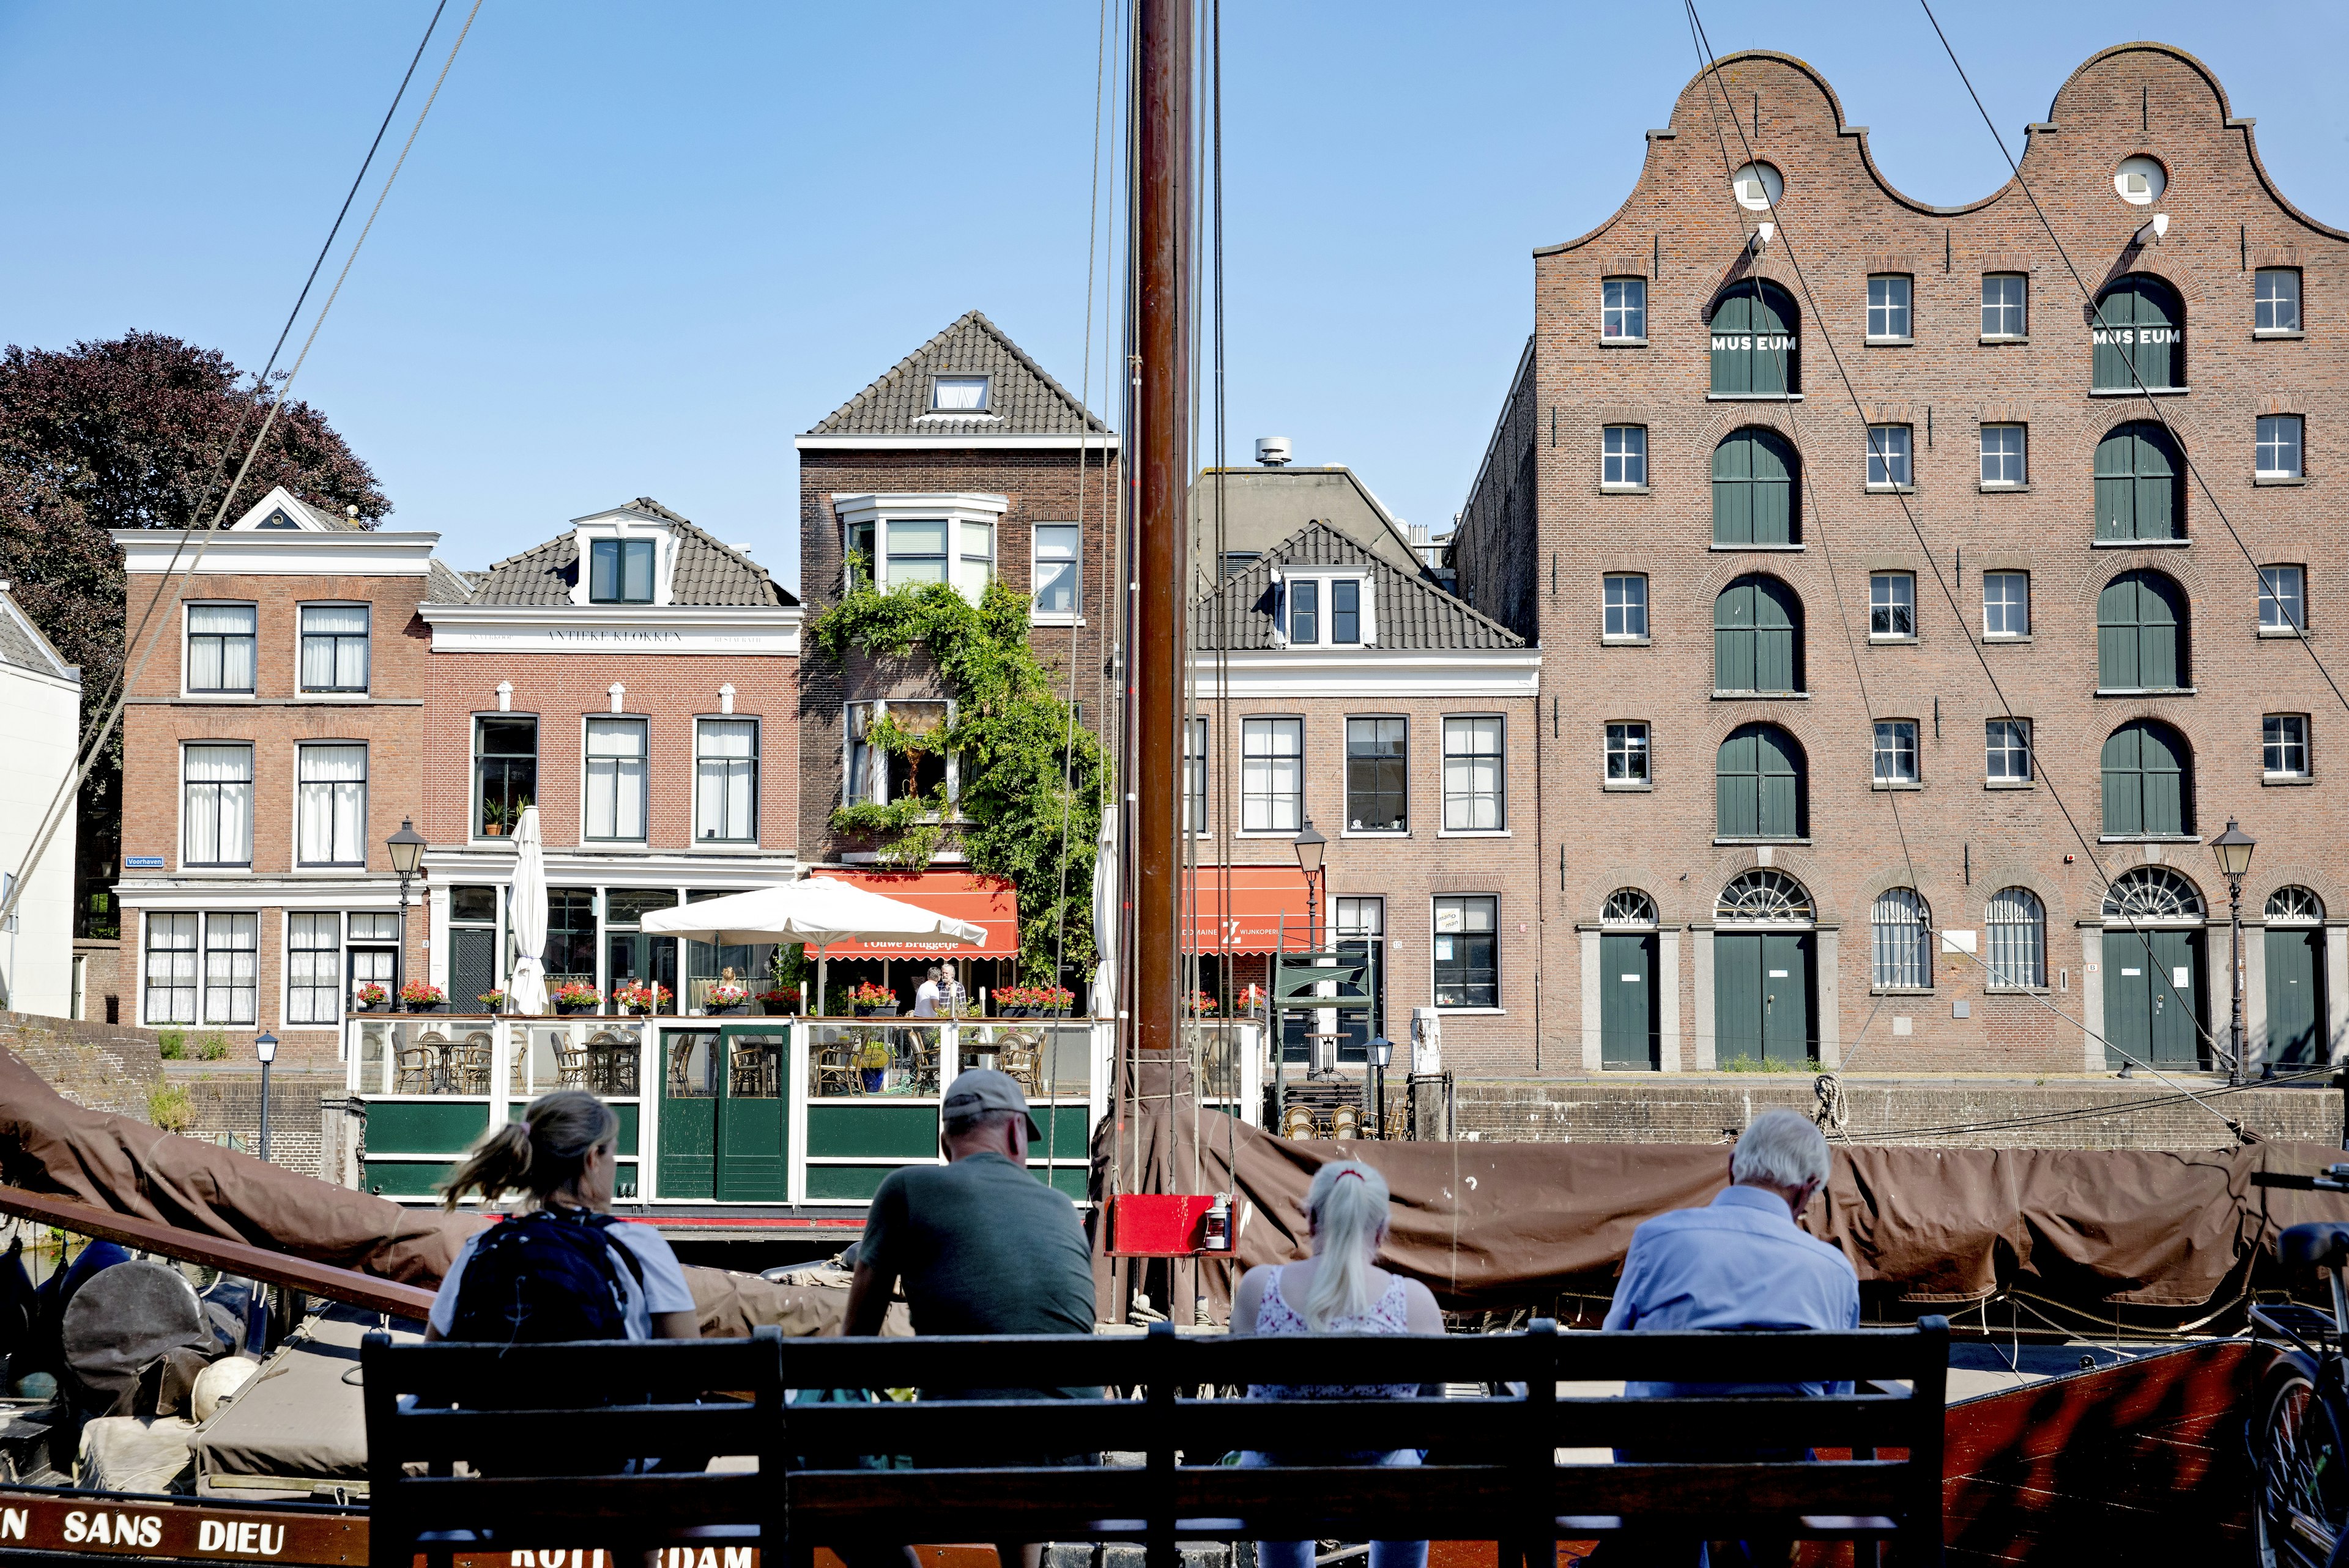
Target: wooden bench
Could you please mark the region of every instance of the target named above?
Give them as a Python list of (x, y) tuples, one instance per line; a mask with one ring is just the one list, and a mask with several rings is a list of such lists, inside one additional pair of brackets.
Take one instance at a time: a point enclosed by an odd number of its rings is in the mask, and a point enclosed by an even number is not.
[[(406, 1568), (413, 1550), (445, 1550), (451, 1532), (487, 1528), (514, 1547), (652, 1545), (719, 1530), (803, 1563), (815, 1545), (863, 1542), (1142, 1540), (1163, 1568), (1185, 1538), (1500, 1540), (1506, 1564), (1554, 1563), (1556, 1542), (1635, 1532), (1692, 1539), (1800, 1538), (1891, 1543), (1902, 1563), (1940, 1561), (1947, 1322), (1928, 1317), (1916, 1327), (1831, 1333), (1561, 1334), (1545, 1320), (1524, 1331), (1489, 1336), (1275, 1338), (1176, 1336), (1166, 1324), (1136, 1336), (767, 1340), (712, 1345), (489, 1347), (369, 1343), (366, 1356), (375, 1563)], [(756, 1455), (758, 1475), (465, 1480), (400, 1475), (405, 1460), (448, 1460), (618, 1441), (628, 1450)], [(522, 1412), (398, 1410), (399, 1394), (497, 1400), (543, 1387), (681, 1387), (698, 1379), (750, 1395), (742, 1405)], [(1073, 1401), (779, 1402), (780, 1389), (958, 1387), (978, 1372), (1006, 1386), (1109, 1386), (1139, 1397)], [(1372, 1379), (1498, 1389), (1473, 1398), (1236, 1402), (1209, 1395), (1252, 1383), (1342, 1384)], [(1561, 1397), (1557, 1384), (1623, 1380), (1743, 1384), (1855, 1381), (1849, 1396)], [(1355, 1450), (1430, 1449), (1417, 1469), (1331, 1462), (1333, 1444)], [(1296, 1462), (1254, 1469), (1219, 1462), (1241, 1448), (1285, 1453)], [(1625, 1449), (1635, 1463), (1558, 1462), (1558, 1449)], [(1138, 1452), (1142, 1463), (1071, 1467), (1042, 1457)], [(916, 1455), (922, 1468), (864, 1468), (857, 1455)], [(1815, 1460), (1750, 1456), (1810, 1449)]]

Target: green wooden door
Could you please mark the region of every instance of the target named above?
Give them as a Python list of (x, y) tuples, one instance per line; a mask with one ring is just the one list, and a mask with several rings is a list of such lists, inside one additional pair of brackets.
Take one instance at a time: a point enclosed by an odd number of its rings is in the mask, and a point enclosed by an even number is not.
[(1727, 545), (1794, 543), (1796, 536), (1796, 508), (1793, 481), (1796, 460), (1792, 447), (1772, 430), (1746, 429), (1734, 432), (1717, 446), (1713, 464), (1714, 543)]
[(1715, 610), (1716, 655), (1716, 689), (1725, 691), (1790, 692), (1800, 690), (1800, 605), (1789, 586), (1775, 578), (1756, 575), (1736, 579), (1717, 597)]
[(787, 1031), (771, 1025), (746, 1028), (728, 1025), (722, 1031), (726, 1067), (718, 1106), (715, 1196), (728, 1202), (783, 1202), (787, 1197), (785, 1072), (790, 1057)]
[(1659, 1002), (1656, 992), (1658, 935), (1651, 932), (1607, 932), (1600, 934), (1601, 1065), (1612, 1068), (1654, 1068), (1660, 1066)]
[(2326, 1011), (2323, 985), (2324, 937), (2322, 927), (2269, 927), (2264, 934), (2265, 987), (2267, 1014), (2266, 1060), (2282, 1068), (2315, 1066), (2324, 1062), (2323, 1025)]
[(2102, 830), (2106, 835), (2183, 835), (2189, 819), (2184, 744), (2173, 729), (2153, 721), (2137, 720), (2117, 728), (2106, 743), (2101, 756), (2104, 814)]
[(2105, 689), (2172, 689), (2183, 685), (2186, 609), (2184, 596), (2175, 581), (2163, 573), (2139, 571), (2120, 574), (2101, 592), (2098, 609), (2098, 686)]
[(1816, 1055), (1812, 1041), (1811, 971), (1812, 935), (1806, 932), (1768, 932), (1762, 935), (1763, 1057), (1765, 1061), (1800, 1066)]
[(1791, 738), (1774, 726), (1743, 726), (1725, 739), (1717, 755), (1717, 826), (1719, 837), (1792, 839), (1800, 836), (1802, 810), (1800, 765)]
[(662, 1031), (657, 1194), (663, 1199), (714, 1198), (718, 1134), (719, 1035), (714, 1030)]
[(1713, 940), (1715, 1065), (1744, 1059), (1761, 1060), (1764, 1051), (1762, 972), (1764, 935), (1760, 933), (1716, 933)]
[(2116, 927), (2106, 931), (2103, 940), (2107, 1066), (2119, 1067), (2125, 1058), (2162, 1068), (2195, 1068), (2199, 1061), (2198, 1018), (2201, 1009), (2202, 975), (2198, 944), (2192, 932), (2165, 930), (2138, 932)]
[(2158, 424), (2139, 420), (2117, 427), (2100, 441), (2095, 456), (2095, 538), (2100, 541), (2165, 541), (2184, 537), (2178, 503), (2178, 464), (2169, 440)]

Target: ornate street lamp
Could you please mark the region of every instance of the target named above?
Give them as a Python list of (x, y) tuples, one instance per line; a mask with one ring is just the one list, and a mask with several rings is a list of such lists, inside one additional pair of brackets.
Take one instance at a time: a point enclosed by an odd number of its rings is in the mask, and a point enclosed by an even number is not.
[(394, 995), (397, 998), (404, 985), (407, 912), (409, 906), (411, 879), (417, 872), (428, 841), (414, 830), (411, 820), (404, 817), (399, 830), (389, 836), (386, 841), (391, 866), (399, 878), (399, 940), (395, 960)]
[(274, 1035), (264, 1028), (255, 1037), (254, 1046), (262, 1071), (261, 1101), (259, 1126), (259, 1155), (265, 1163), (270, 1158), (270, 1086), (271, 1069), (279, 1042)]
[(1319, 891), (1327, 841), (1313, 826), (1309, 816), (1304, 818), (1301, 829), (1292, 841), (1295, 856), (1306, 881), (1309, 898), (1309, 944), (1319, 951), (1318, 916)]
[(2257, 841), (2240, 830), (2236, 820), (2230, 817), (2224, 830), (2210, 841), (2210, 848), (2229, 885), (2230, 913), (2231, 1058), (2229, 1068), (2229, 1083), (2237, 1087), (2246, 1082), (2240, 906), (2242, 881), (2248, 872)]

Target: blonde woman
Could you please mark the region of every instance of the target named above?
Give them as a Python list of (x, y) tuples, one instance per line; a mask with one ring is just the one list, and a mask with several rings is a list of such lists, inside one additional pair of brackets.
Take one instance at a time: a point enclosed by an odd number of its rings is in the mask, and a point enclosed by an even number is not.
[[(1380, 1268), (1375, 1262), (1389, 1231), (1389, 1188), (1378, 1171), (1357, 1161), (1325, 1164), (1312, 1181), (1306, 1202), (1312, 1255), (1299, 1263), (1257, 1266), (1245, 1274), (1235, 1295), (1229, 1330), (1235, 1335), (1371, 1334), (1443, 1334), (1442, 1314), (1426, 1285)], [(1409, 1398), (1419, 1390), (1413, 1382), (1328, 1385), (1253, 1385), (1250, 1398)], [(1258, 1542), (1258, 1568), (1311, 1568), (1314, 1542)], [(1372, 1542), (1370, 1568), (1425, 1568), (1427, 1542)], [(1416, 1466), (1424, 1455), (1418, 1449), (1357, 1451), (1341, 1449), (1297, 1457), (1312, 1460)], [(1252, 1451), (1241, 1455), (1244, 1466), (1278, 1465), (1286, 1456)]]

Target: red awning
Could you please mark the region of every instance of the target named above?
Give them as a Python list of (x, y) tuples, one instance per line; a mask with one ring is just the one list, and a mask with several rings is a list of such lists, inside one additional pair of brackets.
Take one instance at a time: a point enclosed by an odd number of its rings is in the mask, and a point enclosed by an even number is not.
[[(1262, 953), (1309, 951), (1309, 909), (1304, 874), (1296, 866), (1261, 865), (1222, 867), (1201, 864), (1195, 873), (1184, 872), (1184, 901), (1188, 912), (1186, 949), (1205, 953)], [(1229, 879), (1229, 909), (1225, 904), (1225, 883)]]
[(830, 948), (830, 958), (901, 958), (922, 957), (1004, 958), (1015, 957), (1019, 950), (1018, 907), (1013, 884), (1005, 879), (953, 871), (899, 872), (827, 868), (812, 872), (985, 928), (988, 940), (978, 948), (946, 942), (895, 944), (841, 944)]

